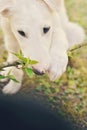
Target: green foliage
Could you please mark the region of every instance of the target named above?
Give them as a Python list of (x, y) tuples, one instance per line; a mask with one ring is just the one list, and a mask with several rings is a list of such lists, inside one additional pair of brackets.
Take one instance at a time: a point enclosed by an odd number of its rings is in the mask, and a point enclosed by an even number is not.
[(68, 51), (67, 53), (68, 57), (72, 58), (73, 57), (72, 52)]
[(17, 83), (19, 83), (19, 82), (14, 76), (9, 74), (10, 75), (3, 76), (5, 75), (0, 75), (0, 80), (6, 79), (7, 78)]
[(19, 53), (13, 53), (13, 55), (14, 55), (18, 58), (18, 62), (22, 65), (22, 68), (25, 68), (31, 65), (37, 64), (39, 62), (35, 60), (31, 60), (30, 58), (24, 57), (23, 53), (21, 52), (23, 51), (19, 51)]
[(7, 76), (0, 75), (0, 80), (7, 78), (5, 77)]
[(25, 70), (26, 74), (30, 77), (28, 78), (33, 78), (34, 73), (32, 69), (27, 67), (26, 69), (25, 67)]
[(37, 86), (36, 89), (37, 91), (41, 92), (42, 90), (42, 86)]
[[(33, 70), (30, 68), (32, 64), (33, 65), (39, 63), (35, 60), (32, 60), (29, 58), (24, 57), (23, 53), (21, 52), (23, 51), (19, 51), (19, 53), (13, 53), (13, 55), (15, 55), (18, 59), (17, 64), (18, 62), (20, 66), (21, 65), (20, 69), (23, 69), (23, 72), (24, 70), (29, 77), (30, 78), (32, 78), (34, 74)], [(17, 80), (14, 76), (15, 75), (10, 75), (11, 71), (11, 69), (7, 74), (6, 76), (2, 75), (0, 75), (0, 80), (7, 78), (14, 81), (15, 82), (19, 83), (20, 81)], [(0, 71), (4, 71), (2, 68)]]
[(33, 65), (38, 63), (38, 61), (34, 60), (29, 59), (31, 58), (24, 57), (23, 53), (22, 52), (21, 50), (18, 54), (13, 53), (18, 59), (20, 61), (18, 61), (20, 64), (21, 66), (22, 64), (22, 68), (26, 73), (29, 77), (30, 78), (32, 78), (34, 74), (33, 70), (30, 68), (32, 64)]
[[(78, 124), (83, 126), (83, 128), (85, 124), (82, 124), (82, 120), (84, 123), (85, 121), (87, 126), (87, 122), (85, 119), (84, 121), (84, 116), (87, 119), (87, 78), (87, 47), (84, 47), (84, 48), (77, 50), (78, 51), (74, 53), (77, 55), (72, 55), (71, 51), (70, 53), (69, 51), (68, 54), (69, 58), (71, 58), (71, 66), (68, 66), (66, 71), (61, 78), (52, 83), (52, 82), (49, 81), (47, 77), (43, 76), (44, 77), (40, 76), (38, 79), (38, 76), (34, 76), (33, 79), (30, 79), (29, 77), (29, 82), (28, 80), (24, 82), (23, 83), (24, 88), (22, 94), (24, 93), (28, 93), (28, 91), (32, 91), (40, 93), (39, 94), (38, 98), (44, 97), (43, 95), (47, 96), (46, 97), (45, 100), (48, 99), (51, 103), (53, 107), (53, 104), (53, 103), (56, 105), (54, 105), (57, 111), (61, 103), (61, 107), (60, 108), (62, 112), (62, 114), (66, 113), (66, 118), (71, 115), (70, 119), (75, 119), (75, 122), (78, 122)], [(67, 12), (69, 15), (70, 20), (74, 21), (78, 23), (84, 27), (85, 29), (86, 35), (87, 33), (87, 0), (66, 0), (65, 4), (66, 3), (68, 11)], [(21, 58), (19, 53), (18, 58), (19, 63), (21, 63), (23, 69), (25, 72), (25, 68), (30, 67), (26, 64), (30, 63), (30, 60), (25, 58), (23, 55)], [(2, 55), (3, 49), (1, 49), (0, 52), (0, 62), (3, 62)], [(5, 78), (4, 76), (0, 76), (0, 79), (4, 79)], [(2, 40), (0, 38), (0, 45), (2, 44)], [(33, 96), (36, 96), (35, 93), (33, 93)], [(30, 87), (28, 89), (28, 86), (32, 86)], [(31, 72), (29, 71), (29, 73), (33, 73)], [(32, 89), (32, 90), (30, 89), (31, 87)], [(1, 45), (0, 47), (2, 48)], [(29, 76), (31, 77), (33, 76)], [(52, 110), (53, 108), (52, 106)], [(80, 123), (79, 121), (80, 119)], [(28, 74), (28, 71), (27, 72)]]

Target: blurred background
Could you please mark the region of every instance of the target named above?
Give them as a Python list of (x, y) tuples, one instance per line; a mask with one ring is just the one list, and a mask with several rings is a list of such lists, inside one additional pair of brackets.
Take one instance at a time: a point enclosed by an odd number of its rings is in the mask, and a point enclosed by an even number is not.
[[(36, 75), (31, 79), (29, 79), (25, 74), (24, 78), (23, 85), (20, 91), (19, 92), (20, 95), (27, 95), (31, 97), (32, 97), (40, 102), (41, 102), (49, 108), (56, 113), (56, 115), (60, 113), (64, 118), (71, 121), (79, 130), (82, 129), (82, 130), (87, 129), (87, 47), (83, 47), (79, 49), (75, 51), (74, 50), (73, 56), (70, 61), (70, 66), (68, 66), (66, 71), (61, 78), (57, 80), (54, 82), (50, 82), (47, 76), (36, 76)], [(67, 8), (67, 12), (69, 16), (70, 20), (76, 22), (82, 26), (85, 30), (86, 35), (87, 35), (87, 0), (65, 0), (66, 8)], [(0, 29), (0, 63), (4, 62), (6, 60), (7, 54), (4, 47), (3, 40), (2, 32)], [(0, 83), (0, 92), (1, 94), (1, 90), (4, 85), (3, 83)], [(86, 43), (87, 42), (87, 38), (86, 36), (85, 42)]]

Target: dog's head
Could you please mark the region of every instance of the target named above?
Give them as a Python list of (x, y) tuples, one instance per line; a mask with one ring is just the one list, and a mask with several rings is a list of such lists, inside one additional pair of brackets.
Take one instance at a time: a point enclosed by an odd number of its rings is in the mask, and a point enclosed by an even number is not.
[(50, 53), (50, 49), (52, 45), (53, 37), (53, 31), (55, 28), (53, 27), (57, 27), (54, 24), (54, 12), (56, 12), (59, 0), (2, 0), (2, 1), (0, 4), (0, 10), (1, 14), (9, 20), (9, 25), (10, 23), (11, 30), (14, 36), (18, 42), (20, 46), (20, 48), (26, 57), (30, 57), (30, 58), (38, 61), (39, 63), (36, 65), (34, 65), (34, 68), (41, 72), (39, 73), (44, 73), (49, 68), (50, 64), (50, 58), (51, 60)]

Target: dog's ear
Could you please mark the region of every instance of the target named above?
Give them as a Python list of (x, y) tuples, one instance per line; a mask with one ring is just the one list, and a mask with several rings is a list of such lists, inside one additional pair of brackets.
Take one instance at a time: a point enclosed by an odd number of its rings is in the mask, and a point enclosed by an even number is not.
[(43, 0), (50, 8), (52, 10), (58, 11), (62, 1), (60, 0)]
[(0, 14), (6, 17), (11, 15), (12, 5), (12, 3), (13, 5), (12, 0), (1, 0), (0, 5)]

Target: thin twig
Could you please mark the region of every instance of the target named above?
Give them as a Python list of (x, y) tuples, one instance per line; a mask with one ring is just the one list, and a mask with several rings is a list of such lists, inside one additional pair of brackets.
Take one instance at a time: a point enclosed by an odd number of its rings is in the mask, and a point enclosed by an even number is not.
[(3, 70), (5, 68), (14, 66), (17, 67), (19, 67), (17, 66), (21, 64), (18, 62), (14, 62), (12, 63), (7, 63), (0, 66), (0, 70)]
[[(0, 70), (3, 70), (5, 68), (14, 66), (17, 67), (19, 67), (17, 66), (22, 64), (18, 62), (13, 62), (15, 63), (6, 63), (4, 66), (4, 64), (0, 66)], [(78, 50), (79, 49), (85, 46), (87, 46), (87, 43), (85, 43), (76, 45), (75, 46), (68, 50), (68, 52), (72, 52), (71, 53)]]
[(87, 46), (87, 43), (82, 43), (84, 44), (80, 44), (76, 45), (70, 49), (69, 48), (68, 52), (72, 52), (76, 51), (81, 48), (85, 46)]

